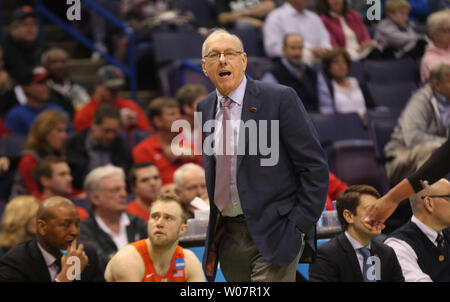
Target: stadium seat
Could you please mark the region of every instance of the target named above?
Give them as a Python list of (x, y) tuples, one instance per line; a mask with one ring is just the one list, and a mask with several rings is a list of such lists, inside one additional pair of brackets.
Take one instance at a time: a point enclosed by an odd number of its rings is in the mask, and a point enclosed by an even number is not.
[(239, 37), (243, 41), (244, 49), (248, 56), (264, 57), (265, 55), (263, 44), (262, 32), (260, 30), (252, 29), (234, 29), (229, 32)]
[(372, 120), (369, 125), (369, 135), (374, 144), (376, 157), (379, 161), (383, 163), (385, 162), (384, 149), (385, 145), (389, 142), (392, 133), (397, 122), (393, 120)]
[(175, 0), (173, 4), (175, 9), (178, 9), (183, 14), (189, 11), (194, 15), (196, 25), (201, 26), (212, 27), (211, 25), (216, 24), (216, 19), (213, 5), (210, 0)]
[(159, 75), (161, 86), (162, 91), (165, 96), (174, 97), (176, 93), (179, 88), (186, 84), (201, 84), (205, 86), (208, 92), (213, 91), (214, 87), (211, 82), (203, 73), (201, 66), (201, 59), (187, 59), (185, 60), (178, 60), (164, 67), (159, 70)]
[(359, 81), (366, 82), (366, 77), (363, 65), (360, 61), (352, 61), (349, 68), (349, 72), (348, 76), (357, 78)]
[(404, 108), (411, 96), (413, 92), (417, 89), (417, 85), (413, 82), (406, 82), (404, 83), (396, 83), (386, 84), (368, 83), (367, 85), (370, 92), (376, 105), (379, 106), (384, 106), (394, 110), (400, 110)]
[(347, 140), (343, 141), (338, 141), (333, 144), (331, 164), (335, 175), (350, 185), (361, 184), (366, 184), (375, 187), (379, 192), (383, 194), (387, 192), (389, 188), (388, 182), (382, 166), (376, 160), (374, 144), (371, 140)]
[(401, 110), (391, 109), (389, 110), (369, 110), (366, 112), (367, 120), (367, 124), (370, 125), (372, 121), (387, 121), (396, 122), (401, 114)]
[(27, 136), (17, 135), (5, 135), (0, 139), (0, 143), (1, 149), (0, 154), (1, 154), (8, 157), (20, 157), (22, 152), (23, 146), (24, 146), (27, 139)]
[(271, 59), (263, 57), (248, 57), (247, 60), (247, 65), (246, 74), (253, 78), (258, 80), (262, 78), (263, 74), (270, 68), (272, 63)]
[(153, 40), (155, 60), (158, 65), (161, 66), (176, 60), (195, 58), (200, 58), (202, 46), (204, 39), (200, 33), (196, 31), (182, 31), (176, 32), (157, 32), (153, 33)]
[(369, 138), (364, 128), (362, 121), (357, 113), (341, 114), (336, 114), (326, 115), (310, 113), (311, 119), (318, 133), (319, 140), (327, 155), (328, 160), (331, 165), (331, 152), (334, 142), (342, 140), (355, 139), (360, 139), (364, 140)]
[(407, 82), (411, 82), (418, 83), (418, 72), (416, 64), (414, 60), (407, 58), (409, 59), (375, 60), (368, 60), (364, 61), (364, 68), (367, 74), (368, 78), (368, 82), (372, 83), (385, 84), (400, 83)]

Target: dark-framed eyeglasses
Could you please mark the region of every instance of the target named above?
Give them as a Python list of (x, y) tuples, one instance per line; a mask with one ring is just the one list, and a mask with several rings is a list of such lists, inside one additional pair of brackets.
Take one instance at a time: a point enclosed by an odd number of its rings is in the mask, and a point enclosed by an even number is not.
[(447, 195), (426, 195), (421, 197), (421, 199), (423, 199), (427, 197), (434, 198), (440, 198), (444, 199), (448, 201), (450, 201), (450, 194), (445, 194)]
[(222, 54), (224, 55), (225, 59), (230, 60), (234, 59), (239, 55), (245, 52), (242, 51), (228, 50), (229, 51), (221, 52), (212, 52), (209, 54), (204, 56), (203, 58), (205, 58), (209, 60), (210, 61), (215, 61), (219, 60)]

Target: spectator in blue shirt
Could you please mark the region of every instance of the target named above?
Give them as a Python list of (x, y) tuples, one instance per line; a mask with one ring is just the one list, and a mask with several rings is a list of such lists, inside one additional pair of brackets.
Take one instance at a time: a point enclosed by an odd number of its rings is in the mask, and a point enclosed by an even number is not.
[(24, 104), (13, 107), (7, 114), (5, 118), (5, 123), (8, 129), (15, 134), (20, 135), (27, 135), (36, 116), (44, 110), (53, 109), (58, 111), (65, 112), (62, 108), (56, 105), (47, 103), (49, 96), (49, 88), (46, 82), (49, 74), (46, 69), (41, 66), (37, 66), (28, 70), (27, 70), (20, 74), (17, 78), (19, 84), (22, 88), (26, 98), (26, 103)]

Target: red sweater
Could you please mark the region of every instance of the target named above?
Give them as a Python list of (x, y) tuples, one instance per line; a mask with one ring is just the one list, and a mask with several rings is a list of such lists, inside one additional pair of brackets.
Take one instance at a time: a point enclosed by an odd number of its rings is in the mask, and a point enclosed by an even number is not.
[(336, 200), (339, 194), (343, 191), (347, 189), (348, 185), (344, 182), (335, 176), (333, 173), (329, 172), (329, 184), (326, 203), (326, 210), (329, 211), (336, 210), (333, 205), (332, 201)]
[[(337, 47), (346, 48), (346, 43), (345, 36), (340, 22), (338, 18), (331, 16), (327, 16), (322, 14), (320, 17), (328, 32), (330, 36), (330, 40), (333, 47)], [(363, 22), (359, 14), (355, 10), (351, 10), (344, 16), (347, 26), (351, 28), (355, 34), (357, 39), (360, 44), (371, 39), (366, 27)]]
[[(90, 102), (80, 109), (76, 113), (74, 117), (74, 127), (77, 132), (83, 131), (89, 129), (96, 111), (100, 103), (96, 98), (95, 93), (91, 98)], [(112, 104), (119, 109), (125, 108), (129, 108), (137, 114), (137, 122), (134, 128), (145, 130), (151, 130), (152, 128), (146, 116), (140, 106), (132, 100), (119, 98)]]
[(168, 158), (164, 154), (160, 143), (158, 139), (156, 134), (153, 135), (139, 143), (132, 151), (133, 159), (135, 163), (144, 162), (148, 161), (154, 163), (158, 168), (163, 185), (169, 184), (173, 183), (173, 175), (176, 169), (182, 165), (189, 162), (193, 162), (201, 166), (203, 166), (200, 154), (196, 156), (194, 161), (188, 161), (179, 159), (174, 162), (170, 162)]

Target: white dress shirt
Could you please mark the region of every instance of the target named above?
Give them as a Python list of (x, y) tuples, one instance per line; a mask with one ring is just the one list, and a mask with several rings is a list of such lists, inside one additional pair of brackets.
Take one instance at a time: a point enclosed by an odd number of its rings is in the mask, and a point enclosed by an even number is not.
[[(240, 85), (232, 92), (228, 96), (232, 101), (230, 105), (230, 120), (234, 122), (230, 123), (232, 135), (227, 137), (232, 139), (228, 143), (230, 143), (230, 150), (232, 151), (231, 158), (230, 181), (230, 203), (223, 209), (222, 214), (224, 216), (231, 216), (231, 217), (243, 214), (243, 213), (239, 196), (236, 183), (236, 175), (239, 131), (242, 111), (243, 101), (245, 93), (247, 81), (245, 75)], [(225, 96), (221, 95), (216, 89), (218, 99), (217, 103), (215, 119), (217, 121), (214, 133), (214, 142), (220, 142), (222, 130), (223, 109), (221, 107), (220, 100)], [(215, 143), (215, 150), (218, 145), (219, 144)]]
[(58, 267), (55, 262), (57, 260), (53, 255), (48, 252), (38, 243), (37, 243), (45, 262), (50, 275), (51, 281), (54, 281), (58, 274)]
[(360, 87), (357, 79), (349, 76), (349, 80), (350, 84), (349, 87), (344, 87), (338, 84), (333, 80), (332, 81), (333, 88), (334, 92), (334, 96), (336, 112), (341, 113), (348, 113), (355, 112), (359, 114), (365, 114), (367, 110), (365, 102), (364, 96)]
[[(388, 245), (393, 248), (395, 252), (399, 262), (402, 269), (402, 272), (406, 282), (433, 282), (429, 275), (428, 275), (422, 271), (418, 263), (418, 256), (410, 245), (404, 241), (396, 238), (390, 237), (384, 243)], [(437, 245), (436, 241), (438, 233), (423, 223), (418, 219), (414, 216), (412, 216), (411, 220), (426, 236), (436, 247)]]
[[(359, 265), (360, 265), (361, 272), (363, 273), (363, 267), (364, 257), (360, 251), (359, 250), (359, 249), (364, 247), (361, 243), (354, 238), (347, 232), (344, 233), (355, 251)], [(364, 246), (370, 250), (371, 246), (371, 243), (369, 242), (368, 246)]]
[(122, 213), (119, 224), (120, 224), (120, 229), (119, 233), (116, 233), (111, 230), (102, 220), (102, 219), (97, 216), (95, 216), (96, 221), (101, 229), (106, 233), (111, 236), (111, 238), (115, 244), (118, 250), (125, 246), (129, 243), (126, 229), (127, 227), (130, 223), (130, 221), (126, 213)]
[(303, 37), (304, 43), (304, 48), (303, 60), (307, 63), (311, 60), (309, 48), (320, 47), (331, 49), (331, 44), (329, 34), (318, 15), (311, 11), (304, 9), (301, 14), (296, 10), (287, 2), (270, 13), (265, 20), (263, 28), (264, 44), (266, 54), (270, 57), (282, 57), (283, 39), (286, 34), (297, 33)]

